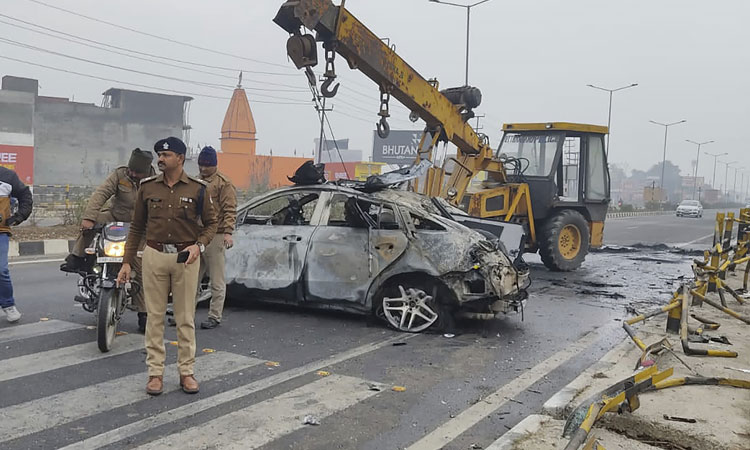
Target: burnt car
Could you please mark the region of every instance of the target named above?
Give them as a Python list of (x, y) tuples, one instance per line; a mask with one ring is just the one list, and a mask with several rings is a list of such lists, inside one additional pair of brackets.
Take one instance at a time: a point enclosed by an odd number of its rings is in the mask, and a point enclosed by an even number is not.
[(521, 259), (523, 244), (521, 226), (488, 221), (478, 231), (461, 224), (459, 220), (475, 221), (480, 219), (452, 216), (464, 214), (439, 199), (432, 199), (415, 193), (390, 189), (370, 193), (334, 184), (278, 188), (254, 199), (239, 208), (233, 248), (227, 251), (226, 269), (227, 293), (232, 298), (253, 301), (274, 302), (376, 315), (398, 330), (409, 332), (450, 328), (455, 317), (489, 319), (505, 313), (521, 311), (525, 303), (528, 283), (528, 269)]

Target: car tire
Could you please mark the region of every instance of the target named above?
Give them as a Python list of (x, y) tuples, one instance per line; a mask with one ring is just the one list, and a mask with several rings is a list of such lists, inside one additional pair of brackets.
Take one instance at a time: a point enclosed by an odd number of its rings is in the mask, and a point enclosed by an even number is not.
[[(396, 280), (389, 281), (375, 299), (375, 315), (380, 319), (385, 321), (389, 327), (402, 332), (415, 333), (432, 331), (437, 332), (452, 331), (456, 325), (452, 310), (441, 297), (444, 292), (436, 282), (423, 280), (410, 280), (406, 277), (402, 277)], [(432, 322), (428, 324), (420, 317), (414, 314), (415, 310), (430, 317), (433, 312), (436, 316)], [(411, 303), (410, 310), (400, 314), (396, 308), (407, 306), (407, 303)], [(408, 323), (412, 318), (422, 320), (419, 324)], [(401, 319), (402, 315), (406, 315), (402, 322)], [(423, 306), (419, 305), (423, 302)]]
[(547, 220), (545, 224), (541, 227), (539, 241), (539, 252), (544, 265), (552, 271), (571, 271), (579, 268), (585, 259), (589, 249), (590, 241), (590, 230), (585, 217), (575, 210), (566, 209), (561, 211)]

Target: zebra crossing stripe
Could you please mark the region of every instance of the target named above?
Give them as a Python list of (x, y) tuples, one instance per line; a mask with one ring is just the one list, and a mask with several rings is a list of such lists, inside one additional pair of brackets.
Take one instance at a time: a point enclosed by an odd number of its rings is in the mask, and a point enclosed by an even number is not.
[[(0, 409), (0, 442), (4, 442), (117, 408), (145, 400), (149, 397), (143, 389), (147, 378), (144, 372), (72, 390), (20, 404)], [(213, 378), (261, 364), (263, 360), (225, 352), (218, 352), (196, 358), (196, 372)], [(179, 389), (179, 382), (177, 364), (171, 364), (165, 368), (164, 387), (165, 393)]]
[(114, 344), (114, 348), (108, 353), (101, 353), (98, 349), (96, 342), (92, 342), (21, 356), (0, 361), (2, 368), (0, 372), (0, 382), (11, 380), (16, 378), (23, 377), (91, 361), (110, 357), (130, 352), (144, 347), (144, 339), (142, 335), (131, 334), (117, 337)]
[(511, 399), (526, 390), (553, 370), (565, 363), (574, 356), (583, 351), (613, 328), (609, 326), (604, 326), (586, 334), (577, 341), (524, 372), (520, 375), (477, 403), (466, 409), (415, 443), (405, 449), (408, 450), (429, 450), (442, 448), (461, 434), (504, 405)]
[(210, 421), (202, 425), (178, 432), (137, 448), (143, 450), (153, 450), (186, 448), (255, 449), (271, 442), (280, 437), (306, 426), (303, 421), (307, 414), (321, 420), (379, 393), (368, 388), (368, 382), (360, 378), (338, 375), (331, 375), (275, 397)]
[(85, 326), (75, 323), (53, 319), (46, 322), (39, 322), (14, 326), (0, 330), (0, 343), (2, 343), (34, 337), (42, 335), (51, 334), (76, 329), (81, 329)]
[(166, 411), (67, 446), (59, 450), (88, 449), (94, 449), (109, 445), (145, 432), (154, 428), (192, 416), (201, 412), (237, 399), (266, 389), (304, 375), (366, 354), (397, 342), (404, 342), (419, 335), (406, 335), (400, 334), (382, 341), (370, 343), (300, 366), (218, 394)]

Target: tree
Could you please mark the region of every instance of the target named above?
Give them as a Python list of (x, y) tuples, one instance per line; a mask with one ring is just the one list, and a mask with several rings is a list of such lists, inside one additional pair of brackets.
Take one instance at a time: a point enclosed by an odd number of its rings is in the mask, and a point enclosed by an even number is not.
[[(670, 199), (676, 198), (676, 194), (681, 193), (682, 187), (682, 179), (679, 167), (670, 161), (666, 161), (664, 167), (664, 180), (663, 185), (665, 192)], [(646, 173), (646, 177), (660, 180), (662, 172), (662, 163), (658, 163), (651, 167)]]

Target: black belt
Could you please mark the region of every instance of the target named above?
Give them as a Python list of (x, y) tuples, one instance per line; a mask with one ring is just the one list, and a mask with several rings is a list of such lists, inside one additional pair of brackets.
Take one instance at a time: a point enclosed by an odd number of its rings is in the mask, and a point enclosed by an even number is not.
[(146, 244), (150, 247), (160, 252), (167, 253), (175, 253), (183, 251), (186, 248), (195, 243), (191, 242), (186, 242), (170, 244), (166, 243), (162, 243), (150, 240), (147, 240)]

